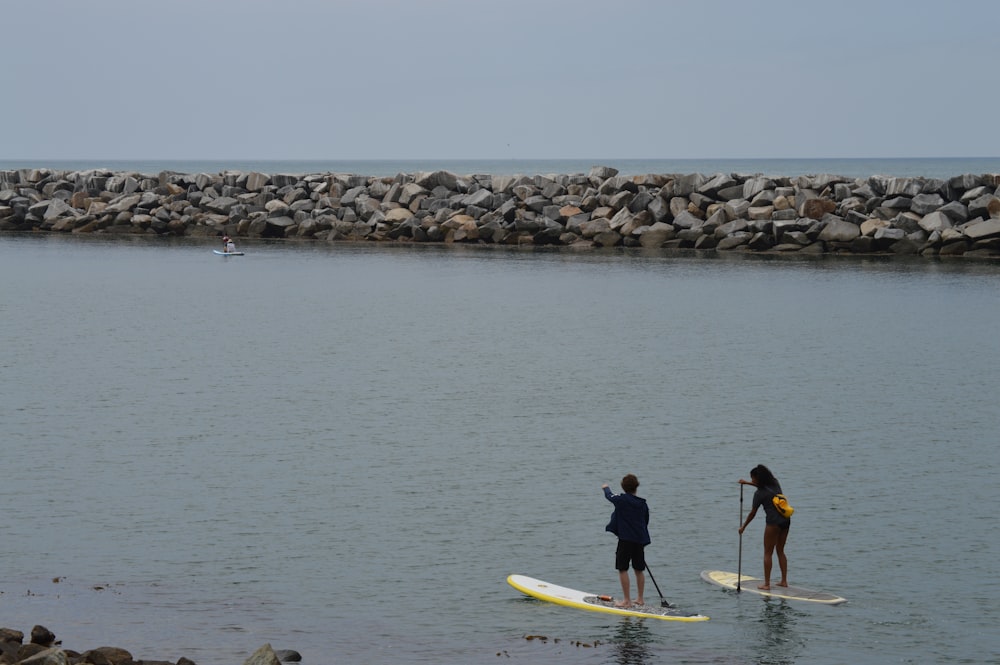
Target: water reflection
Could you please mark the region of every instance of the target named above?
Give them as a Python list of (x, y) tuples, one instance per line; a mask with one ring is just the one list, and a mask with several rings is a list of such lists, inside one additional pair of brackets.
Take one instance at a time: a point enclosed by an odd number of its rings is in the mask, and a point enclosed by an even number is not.
[(755, 621), (747, 622), (748, 630), (753, 631), (749, 636), (756, 662), (762, 665), (790, 665), (795, 663), (805, 644), (805, 640), (795, 627), (800, 613), (784, 600), (768, 599), (761, 603), (760, 617)]
[(648, 665), (654, 662), (654, 655), (650, 647), (652, 640), (650, 630), (645, 621), (628, 617), (624, 617), (616, 628), (612, 641), (614, 648), (614, 658), (613, 662), (619, 665)]

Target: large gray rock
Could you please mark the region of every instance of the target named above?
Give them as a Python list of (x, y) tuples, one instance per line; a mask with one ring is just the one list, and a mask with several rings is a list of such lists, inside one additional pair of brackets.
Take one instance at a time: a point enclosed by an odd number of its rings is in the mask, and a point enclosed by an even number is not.
[(266, 643), (255, 651), (250, 657), (245, 660), (244, 665), (281, 665), (281, 662), (269, 643)]
[(705, 176), (701, 174), (696, 173), (677, 176), (670, 184), (661, 190), (661, 196), (687, 196), (699, 190), (706, 180)]
[(719, 240), (716, 246), (717, 250), (730, 250), (745, 245), (753, 238), (754, 234), (746, 231), (741, 231), (727, 236)]
[(49, 221), (75, 212), (74, 208), (64, 201), (60, 199), (53, 199), (50, 203), (43, 216), (44, 220)]
[(592, 166), (589, 172), (589, 177), (599, 179), (603, 181), (609, 178), (617, 176), (619, 172), (618, 170), (612, 167), (602, 166)]
[(984, 221), (971, 223), (964, 228), (964, 234), (969, 238), (973, 240), (981, 240), (996, 237), (1000, 237), (1000, 220), (996, 219), (990, 219)]
[(722, 239), (730, 235), (746, 231), (749, 225), (748, 221), (744, 219), (738, 219), (718, 225), (715, 229), (714, 236), (718, 239)]
[(744, 183), (739, 183), (734, 185), (723, 188), (717, 191), (716, 196), (719, 200), (728, 201), (744, 198)]
[(726, 188), (735, 187), (739, 186), (742, 191), (742, 186), (738, 181), (728, 174), (717, 174), (699, 187), (697, 191), (702, 194), (711, 197), (717, 197), (720, 191)]
[(51, 647), (21, 660), (19, 665), (69, 665), (69, 659), (65, 651), (57, 647)]
[(967, 206), (960, 202), (956, 201), (952, 201), (938, 208), (938, 211), (946, 214), (955, 224), (961, 224), (969, 219), (969, 212)]
[(917, 214), (926, 215), (942, 207), (945, 203), (944, 199), (937, 193), (929, 194), (923, 193), (913, 197), (909, 210)]
[(105, 212), (110, 214), (112, 213), (116, 214), (122, 212), (130, 210), (137, 206), (141, 200), (142, 196), (138, 194), (133, 194), (129, 195), (123, 195), (111, 201), (105, 209)]
[(976, 198), (968, 203), (968, 212), (970, 218), (979, 217), (984, 218), (988, 218), (992, 216), (992, 211), (1000, 200), (994, 194), (987, 194)]
[(857, 225), (841, 220), (830, 220), (824, 227), (819, 235), (819, 240), (826, 242), (850, 242), (861, 235), (860, 229)]
[(229, 215), (234, 206), (238, 204), (237, 200), (233, 198), (224, 196), (208, 200), (209, 199), (202, 199), (202, 206), (204, 209), (214, 213), (226, 215)]
[(923, 185), (920, 180), (908, 178), (889, 178), (885, 188), (885, 197), (891, 197), (900, 196), (913, 197), (921, 193)]
[(791, 220), (775, 220), (772, 225), (774, 238), (777, 243), (782, 243), (789, 242), (782, 237), (787, 233), (798, 232), (802, 232), (806, 231), (811, 223), (811, 220), (799, 218)]
[(675, 216), (673, 222), (674, 226), (685, 229), (703, 226), (704, 221), (686, 210), (684, 210)]
[(657, 222), (649, 227), (645, 228), (639, 238), (640, 246), (654, 248), (661, 247), (663, 243), (674, 238), (676, 233), (672, 225), (660, 222)]
[(414, 182), (424, 188), (430, 190), (438, 186), (442, 186), (451, 191), (455, 191), (457, 187), (457, 175), (446, 171), (440, 170), (432, 172), (419, 172), (414, 175)]
[(756, 176), (749, 179), (744, 182), (742, 198), (748, 199), (752, 199), (761, 192), (767, 189), (773, 189), (775, 184), (771, 179), (761, 176)]
[(879, 228), (874, 232), (873, 237), (876, 241), (888, 241), (895, 242), (901, 240), (906, 237), (906, 233), (902, 229), (894, 228)]
[(247, 175), (245, 187), (248, 191), (253, 192), (261, 191), (270, 181), (270, 176), (259, 172), (252, 172)]
[(951, 220), (946, 214), (936, 211), (922, 217), (919, 223), (920, 228), (930, 233), (936, 230), (947, 228), (951, 228), (953, 225)]

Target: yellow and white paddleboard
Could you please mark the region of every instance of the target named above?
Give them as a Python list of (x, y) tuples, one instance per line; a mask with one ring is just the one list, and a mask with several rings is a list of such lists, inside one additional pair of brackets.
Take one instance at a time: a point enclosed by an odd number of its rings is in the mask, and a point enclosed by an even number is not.
[(512, 574), (507, 579), (508, 584), (529, 596), (545, 601), (584, 610), (627, 616), (686, 622), (707, 621), (709, 617), (681, 610), (675, 607), (663, 607), (651, 605), (635, 606), (627, 608), (617, 608), (609, 597), (568, 588), (560, 586), (522, 575)]
[[(828, 593), (795, 586), (779, 587), (773, 584), (769, 590), (762, 590), (757, 587), (763, 580), (745, 575), (739, 575), (739, 590), (763, 596), (782, 599), (804, 601), (832, 605), (836, 605), (847, 602), (845, 598)], [(724, 588), (733, 590), (737, 590), (737, 574), (732, 572), (709, 570), (701, 572), (701, 579)]]

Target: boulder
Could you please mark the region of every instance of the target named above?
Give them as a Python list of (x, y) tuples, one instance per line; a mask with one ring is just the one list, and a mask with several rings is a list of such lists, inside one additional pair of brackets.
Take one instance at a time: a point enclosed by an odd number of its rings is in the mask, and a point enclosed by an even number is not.
[(589, 177), (599, 179), (603, 181), (609, 178), (617, 176), (619, 172), (618, 170), (612, 167), (602, 166), (592, 166), (589, 172)]
[(914, 197), (910, 205), (910, 210), (915, 213), (921, 215), (926, 215), (937, 210), (946, 204), (944, 200), (938, 193), (928, 194), (921, 193)]
[(66, 202), (61, 199), (52, 199), (42, 216), (43, 220), (48, 221), (61, 217), (65, 215), (74, 213), (75, 209)]
[(819, 235), (819, 240), (826, 242), (840, 242), (849, 243), (861, 234), (860, 228), (856, 225), (842, 220), (832, 220), (825, 225)]
[(57, 647), (50, 647), (26, 657), (20, 659), (19, 665), (69, 665), (69, 659), (65, 651)]
[(996, 237), (1000, 237), (1000, 219), (990, 219), (984, 221), (971, 223), (964, 228), (964, 234), (969, 238), (975, 241)]
[(247, 175), (244, 187), (251, 192), (257, 192), (262, 190), (270, 181), (270, 177), (269, 175), (257, 172), (252, 172)]
[(756, 195), (765, 190), (774, 188), (775, 184), (771, 179), (763, 176), (756, 176), (746, 180), (743, 185), (742, 197), (749, 200), (754, 198)]
[(203, 199), (201, 203), (202, 208), (216, 214), (229, 215), (233, 207), (238, 204), (237, 200), (233, 198), (225, 196), (211, 199)]
[(639, 237), (639, 241), (642, 247), (658, 248), (662, 246), (664, 242), (671, 240), (677, 235), (672, 225), (660, 222), (657, 222), (652, 225), (645, 228)]
[(716, 248), (719, 250), (730, 250), (740, 246), (746, 245), (753, 238), (754, 234), (746, 231), (740, 231), (727, 236), (719, 240)]
[(112, 214), (130, 210), (137, 206), (142, 198), (140, 194), (132, 194), (118, 197), (109, 202), (105, 210), (106, 213)]
[(699, 187), (697, 191), (704, 195), (715, 198), (723, 198), (725, 197), (718, 197), (720, 190), (740, 185), (733, 177), (727, 174), (717, 174)]
[(836, 203), (830, 199), (816, 198), (812, 198), (804, 201), (799, 208), (799, 214), (803, 217), (818, 220), (826, 214), (835, 212), (836, 208)]
[(936, 211), (922, 217), (919, 223), (920, 228), (929, 233), (945, 228), (949, 228), (953, 226), (950, 218), (946, 214)]
[(879, 219), (866, 219), (861, 223), (859, 227), (861, 235), (866, 236), (871, 236), (875, 234), (878, 229), (886, 228), (890, 226), (890, 221)]
[(268, 642), (255, 651), (249, 658), (245, 660), (244, 665), (280, 665), (280, 660)]
[(432, 172), (419, 172), (414, 175), (414, 182), (421, 187), (430, 190), (440, 185), (450, 191), (456, 191), (457, 187), (457, 176), (447, 171), (439, 170)]
[(674, 216), (673, 222), (674, 226), (683, 229), (692, 228), (700, 226), (703, 224), (703, 220), (686, 210)]
[(720, 240), (730, 235), (747, 231), (749, 225), (746, 219), (738, 219), (719, 225), (714, 231), (714, 236)]

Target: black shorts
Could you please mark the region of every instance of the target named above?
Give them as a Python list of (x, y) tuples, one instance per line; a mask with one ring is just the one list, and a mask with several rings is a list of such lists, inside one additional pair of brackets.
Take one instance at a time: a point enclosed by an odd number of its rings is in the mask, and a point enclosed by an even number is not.
[(630, 563), (635, 571), (644, 571), (646, 567), (644, 556), (644, 545), (631, 541), (619, 540), (616, 552), (616, 569), (619, 571), (627, 571)]

